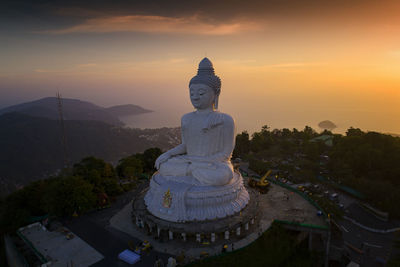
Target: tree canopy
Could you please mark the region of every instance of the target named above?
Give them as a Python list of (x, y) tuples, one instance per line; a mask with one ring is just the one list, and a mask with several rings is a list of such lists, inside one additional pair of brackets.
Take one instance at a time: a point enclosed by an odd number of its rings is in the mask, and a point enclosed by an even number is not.
[[(120, 184), (120, 179), (130, 179), (142, 175), (144, 171), (151, 175), (154, 171), (154, 164), (155, 160), (162, 151), (158, 148), (151, 148), (141, 153), (135, 154), (131, 156), (121, 159), (116, 169), (110, 164), (101, 159), (93, 157), (86, 157), (79, 162), (73, 165), (72, 169), (65, 169), (59, 174), (53, 177), (33, 182), (21, 189), (16, 191), (8, 196), (4, 199), (0, 199), (0, 226), (1, 232), (6, 231), (13, 231), (19, 227), (28, 223), (33, 216), (41, 216), (47, 214), (58, 216), (70, 216), (75, 213), (81, 214), (100, 206), (100, 199), (116, 196), (123, 192), (124, 188)], [(127, 187), (126, 191), (132, 187)], [(135, 184), (135, 178), (133, 182)]]
[(364, 132), (360, 129), (351, 127), (347, 130), (346, 135), (334, 134), (328, 130), (318, 133), (308, 125), (302, 130), (277, 129), (271, 130), (266, 124), (259, 132), (255, 132), (250, 139), (248, 132), (242, 132), (236, 136), (236, 146), (233, 155), (249, 161), (249, 167), (261, 175), (270, 169), (275, 169), (287, 173), (300, 182), (311, 181), (320, 176), (322, 157), (327, 159), (325, 163), (329, 177), (337, 182), (351, 187), (363, 193), (371, 203), (395, 216), (400, 218), (400, 210), (394, 205), (400, 201), (400, 138), (375, 132)]

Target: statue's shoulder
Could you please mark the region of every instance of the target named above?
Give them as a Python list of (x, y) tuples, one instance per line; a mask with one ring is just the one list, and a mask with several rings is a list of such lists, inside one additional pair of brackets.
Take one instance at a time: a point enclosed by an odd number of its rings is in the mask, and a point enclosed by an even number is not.
[(234, 124), (234, 119), (228, 114), (220, 112), (216, 112), (217, 116), (219, 116), (221, 121), (225, 124)]
[(187, 113), (182, 116), (181, 120), (181, 124), (182, 126), (187, 124), (193, 117), (194, 116), (194, 112), (189, 112), (191, 113)]
[(220, 125), (224, 125), (224, 127), (228, 127), (230, 128), (234, 127), (234, 122), (233, 118), (229, 115), (224, 113), (218, 112), (220, 111), (215, 111), (209, 115), (208, 119), (207, 119), (205, 128), (212, 129), (210, 128), (214, 128)]

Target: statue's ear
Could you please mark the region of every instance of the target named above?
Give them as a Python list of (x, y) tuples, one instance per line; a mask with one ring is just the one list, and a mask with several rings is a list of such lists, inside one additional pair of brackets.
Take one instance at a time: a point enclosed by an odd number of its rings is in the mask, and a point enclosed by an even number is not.
[(218, 109), (218, 102), (219, 96), (217, 95), (215, 95), (214, 104), (214, 108), (217, 109)]

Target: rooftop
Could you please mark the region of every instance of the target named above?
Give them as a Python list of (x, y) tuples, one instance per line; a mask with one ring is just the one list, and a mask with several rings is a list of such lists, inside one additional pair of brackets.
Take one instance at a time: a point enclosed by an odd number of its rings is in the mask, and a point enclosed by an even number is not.
[(20, 227), (19, 231), (23, 238), (29, 241), (36, 250), (52, 263), (51, 266), (59, 266), (65, 267), (72, 263), (75, 266), (88, 266), (100, 260), (104, 257), (93, 248), (77, 236), (64, 227), (61, 227), (54, 231), (48, 231), (41, 223), (35, 223), (21, 228)]

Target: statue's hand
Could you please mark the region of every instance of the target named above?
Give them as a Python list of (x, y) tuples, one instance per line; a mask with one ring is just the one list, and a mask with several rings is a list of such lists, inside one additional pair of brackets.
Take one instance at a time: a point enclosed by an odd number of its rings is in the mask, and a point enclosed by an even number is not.
[(171, 158), (171, 157), (170, 153), (166, 152), (162, 154), (156, 159), (155, 164), (156, 169), (159, 170), (161, 164), (166, 161), (170, 158)]

